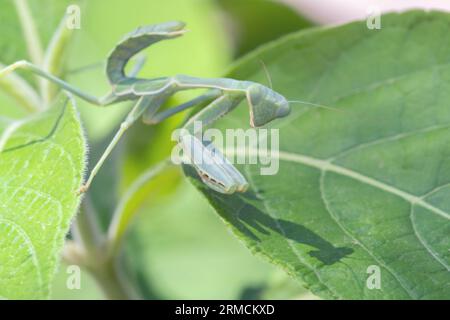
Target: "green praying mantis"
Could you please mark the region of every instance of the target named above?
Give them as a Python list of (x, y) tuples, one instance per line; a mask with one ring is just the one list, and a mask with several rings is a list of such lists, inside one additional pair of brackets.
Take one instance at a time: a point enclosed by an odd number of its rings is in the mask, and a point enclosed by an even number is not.
[[(193, 123), (200, 120), (203, 125), (207, 126), (231, 111), (246, 99), (250, 112), (250, 126), (255, 127), (261, 126), (275, 119), (287, 116), (290, 111), (289, 102), (285, 97), (269, 88), (258, 83), (224, 78), (200, 78), (184, 75), (147, 79), (135, 78), (139, 68), (126, 75), (124, 70), (129, 60), (140, 51), (161, 40), (177, 38), (185, 32), (184, 23), (176, 21), (141, 27), (130, 33), (120, 42), (114, 48), (107, 59), (106, 74), (111, 85), (111, 92), (100, 98), (91, 95), (50, 74), (32, 63), (22, 60), (12, 64), (0, 71), (0, 78), (17, 69), (26, 69), (58, 85), (63, 89), (95, 105), (104, 106), (127, 100), (136, 101), (134, 106), (121, 124), (119, 129), (91, 172), (88, 178), (78, 192), (86, 192), (105, 161), (124, 133), (140, 116), (145, 124), (156, 124), (186, 109), (205, 104), (204, 108), (188, 120), (184, 126), (186, 133), (179, 136), (179, 142), (183, 151), (191, 159), (191, 163), (204, 183), (212, 189), (225, 194), (231, 194), (235, 192), (246, 192), (248, 185), (245, 177), (217, 150), (196, 137)], [(160, 111), (161, 105), (177, 92), (192, 89), (208, 89), (205, 93), (176, 107)], [(207, 155), (209, 161), (195, 161), (195, 154)]]

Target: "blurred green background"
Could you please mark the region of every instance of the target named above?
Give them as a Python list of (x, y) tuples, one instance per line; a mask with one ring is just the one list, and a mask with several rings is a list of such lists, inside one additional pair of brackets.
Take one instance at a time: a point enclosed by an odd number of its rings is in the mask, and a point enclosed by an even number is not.
[[(127, 235), (124, 248), (123, 262), (129, 281), (133, 283), (144, 299), (227, 299), (252, 298), (313, 298), (310, 294), (282, 272), (260, 258), (254, 256), (231, 234), (203, 197), (183, 177), (179, 170), (175, 169), (145, 186), (133, 200), (132, 209), (138, 213)], [(107, 92), (108, 84), (104, 75), (102, 63), (113, 46), (125, 34), (139, 26), (171, 20), (185, 21), (190, 32), (181, 38), (156, 45), (146, 52), (147, 62), (140, 77), (155, 77), (180, 73), (204, 77), (216, 77), (224, 75), (229, 65), (236, 59), (260, 45), (291, 32), (310, 27), (310, 23), (289, 8), (275, 1), (259, 0), (91, 0), (75, 2), (81, 6), (81, 29), (75, 31), (67, 63), (66, 80), (97, 96)], [(127, 134), (93, 185), (89, 196), (97, 211), (101, 225), (106, 228), (117, 201), (131, 183), (146, 169), (169, 155), (171, 149), (170, 134), (184, 117), (179, 116), (156, 126), (135, 125)], [(89, 163), (94, 163), (130, 106), (125, 103), (107, 108), (97, 108), (77, 99), (91, 149)], [(82, 271), (81, 290), (68, 290), (66, 284), (67, 278), (66, 267), (63, 263), (54, 281), (52, 299), (102, 299), (102, 294), (86, 271)], [(64, 0), (31, 0), (30, 5), (38, 23), (44, 42), (48, 41), (51, 30), (55, 27), (69, 2)], [(17, 117), (22, 116), (13, 100), (1, 94), (2, 115)], [(19, 50), (11, 53), (8, 63), (23, 58)], [(177, 96), (171, 103), (180, 102), (196, 92)], [(0, 0), (1, 8), (10, 7), (10, 0)], [(93, 68), (79, 69), (92, 64)], [(7, 19), (18, 19), (9, 15)]]

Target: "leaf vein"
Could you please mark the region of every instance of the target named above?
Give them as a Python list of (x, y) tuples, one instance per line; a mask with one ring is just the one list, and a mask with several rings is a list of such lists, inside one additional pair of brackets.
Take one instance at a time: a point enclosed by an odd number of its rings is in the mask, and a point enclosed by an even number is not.
[(412, 298), (415, 298), (415, 294), (410, 291), (399, 275), (396, 274), (394, 270), (393, 270), (383, 261), (374, 254), (354, 235), (348, 230), (344, 226), (339, 219), (334, 213), (331, 208), (326, 198), (324, 188), (324, 181), (326, 173), (326, 170), (321, 170), (320, 182), (319, 184), (321, 197), (325, 206), (327, 211), (332, 219), (345, 234), (355, 241), (357, 245), (358, 245), (371, 257), (380, 265), (388, 271), (399, 284), (404, 291)]
[(416, 226), (414, 207), (412, 204), (409, 217), (412, 225), (412, 227), (415, 235), (421, 244), (432, 257), (439, 263), (448, 271), (450, 271), (450, 266), (445, 263), (439, 256), (427, 243), (420, 234), (417, 229), (417, 224)]

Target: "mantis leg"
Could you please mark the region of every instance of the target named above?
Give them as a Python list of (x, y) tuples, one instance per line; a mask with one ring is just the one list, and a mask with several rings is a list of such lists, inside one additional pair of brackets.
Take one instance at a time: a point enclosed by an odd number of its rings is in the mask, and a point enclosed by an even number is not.
[(205, 127), (211, 124), (215, 121), (219, 119), (231, 111), (243, 100), (244, 96), (241, 96), (225, 94), (220, 96), (199, 112), (195, 115), (189, 119), (189, 121), (183, 127), (193, 134), (195, 134), (194, 129), (194, 122), (201, 122), (203, 127)]
[(138, 74), (142, 69), (146, 61), (146, 59), (145, 55), (139, 55), (134, 59), (136, 60), (134, 65), (128, 76), (131, 77), (136, 77)]
[(196, 137), (196, 122), (199, 121), (202, 127), (207, 126), (235, 108), (244, 97), (234, 97), (227, 95), (223, 95), (215, 100), (203, 110), (189, 120), (184, 127), (188, 132), (180, 135), (179, 141), (185, 155), (189, 158), (189, 162), (195, 169), (204, 183), (214, 190), (222, 193), (229, 194), (236, 192), (245, 192), (248, 187), (248, 183), (244, 177), (213, 144), (203, 140), (203, 137)]
[[(0, 77), (5, 76), (17, 69), (21, 69), (28, 70), (54, 83), (58, 85), (64, 89), (85, 100), (93, 104), (101, 106), (106, 104), (105, 101), (107, 100), (100, 99), (96, 97), (86, 93), (81, 90), (62, 80), (54, 76), (37, 66), (25, 60), (21, 60), (10, 65), (1, 70), (0, 71)], [(107, 101), (110, 103), (112, 101)]]
[(206, 93), (187, 102), (180, 105), (158, 113), (156, 114), (148, 112), (144, 113), (143, 118), (143, 123), (151, 125), (157, 124), (172, 116), (189, 108), (194, 107), (204, 102), (218, 98), (221, 94), (220, 90), (211, 90)]
[[(99, 68), (103, 66), (104, 68), (105, 63), (103, 62), (98, 62), (78, 67), (67, 71), (65, 74), (70, 75), (81, 73), (95, 69)], [(146, 61), (146, 57), (143, 55), (139, 55), (133, 60), (136, 60), (134, 64), (132, 69), (129, 74), (129, 77), (135, 77), (142, 69)]]
[(97, 174), (106, 160), (125, 132), (142, 114), (145, 110), (147, 108), (151, 105), (154, 100), (153, 96), (142, 96), (121, 124), (119, 129), (98, 161), (90, 173), (88, 178), (83, 186), (79, 189), (79, 193), (83, 193), (88, 190), (94, 178)]

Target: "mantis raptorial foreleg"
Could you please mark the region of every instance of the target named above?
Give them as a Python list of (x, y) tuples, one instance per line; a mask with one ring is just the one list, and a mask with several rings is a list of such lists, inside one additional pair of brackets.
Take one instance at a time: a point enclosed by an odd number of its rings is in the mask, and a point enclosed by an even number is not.
[(244, 97), (226, 94), (219, 97), (189, 120), (184, 127), (189, 133), (181, 134), (179, 138), (180, 144), (183, 149), (185, 155), (190, 159), (190, 163), (195, 168), (203, 182), (216, 191), (230, 194), (236, 191), (241, 192), (245, 192), (248, 187), (248, 183), (244, 177), (212, 143), (203, 140), (203, 137), (197, 137), (198, 132), (194, 132), (196, 128), (195, 123), (200, 122), (202, 128), (209, 125), (223, 116), (235, 108)]
[(242, 101), (244, 97), (240, 95), (223, 94), (217, 98), (204, 108), (195, 115), (190, 118), (188, 122), (183, 127), (192, 134), (196, 134), (195, 129), (195, 122), (201, 122), (203, 127), (209, 126), (214, 122), (232, 110)]
[[(124, 122), (121, 124), (119, 129), (92, 170), (85, 184), (80, 189), (81, 193), (86, 191), (90, 186), (94, 178), (122, 136), (129, 127), (142, 115), (145, 123), (154, 124), (159, 122), (171, 116), (188, 108), (193, 107), (201, 103), (217, 97), (220, 95), (220, 91), (216, 90), (212, 90), (201, 96), (196, 98), (195, 98), (177, 107), (160, 113), (156, 113), (167, 98), (169, 96), (163, 94), (159, 95), (145, 96), (141, 97), (128, 115)], [(148, 118), (146, 122), (145, 114)]]
[(220, 90), (210, 90), (204, 94), (189, 101), (177, 106), (155, 114), (152, 114), (151, 111), (146, 111), (143, 116), (143, 122), (147, 124), (151, 124), (151, 125), (159, 123), (172, 116), (189, 108), (197, 106), (207, 101), (210, 101), (215, 99), (221, 95)]

